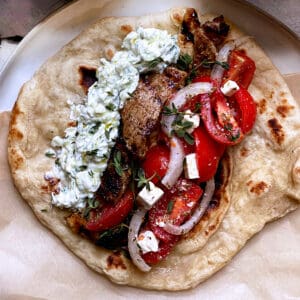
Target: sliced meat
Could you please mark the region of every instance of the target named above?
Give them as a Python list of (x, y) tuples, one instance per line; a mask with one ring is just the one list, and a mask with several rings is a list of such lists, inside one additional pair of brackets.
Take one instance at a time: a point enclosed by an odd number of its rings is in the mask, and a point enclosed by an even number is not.
[(179, 34), (178, 35), (178, 44), (180, 48), (180, 52), (183, 56), (183, 54), (187, 54), (191, 57), (194, 57), (194, 46), (193, 41), (189, 40), (189, 39), (185, 34), (181, 33)]
[[(108, 202), (112, 202), (116, 203), (122, 196), (126, 189), (130, 181), (131, 175), (131, 171), (129, 167), (129, 156), (125, 144), (121, 140), (117, 141), (115, 146), (111, 153), (110, 158), (108, 162), (108, 166), (101, 178), (101, 184), (99, 188), (96, 193), (96, 194), (100, 199)], [(118, 151), (121, 156), (120, 165), (123, 171), (121, 176), (117, 173), (116, 168), (114, 164), (114, 160), (116, 157)]]
[(203, 28), (205, 33), (214, 44), (217, 47), (221, 45), (224, 41), (228, 34), (230, 27), (227, 23), (226, 25), (223, 15), (221, 15), (211, 20), (213, 21), (208, 21), (203, 24), (202, 27)]
[(157, 95), (154, 89), (141, 78), (139, 82), (138, 86), (131, 99), (127, 100), (121, 113), (121, 116), (123, 124), (123, 137), (126, 142), (127, 148), (134, 154), (141, 158), (145, 155), (149, 146), (148, 143), (148, 139), (154, 129), (158, 126), (160, 114), (162, 107), (162, 103), (160, 99)]
[(178, 69), (174, 67), (167, 67), (162, 74), (158, 73), (153, 73), (145, 76), (145, 83), (151, 86), (160, 100), (164, 104), (169, 101), (176, 92), (185, 85), (185, 81), (187, 76), (187, 73)]
[(174, 67), (167, 67), (162, 74), (156, 73), (150, 73), (141, 78), (138, 86), (131, 99), (127, 100), (121, 113), (123, 125), (123, 137), (129, 150), (140, 158), (143, 158), (151, 145), (151, 137), (159, 127), (160, 116), (163, 105), (172, 98), (172, 97), (177, 90), (184, 86), (187, 73), (179, 70)]
[(204, 30), (201, 26), (196, 12), (194, 9), (188, 9), (185, 14), (182, 25), (182, 32), (189, 40), (193, 42), (194, 47), (193, 66), (194, 70), (196, 70), (196, 75), (200, 74), (198, 73), (205, 74), (210, 71), (201, 66), (201, 64), (204, 60), (213, 61), (215, 60), (217, 51), (215, 46), (213, 42), (207, 37)]

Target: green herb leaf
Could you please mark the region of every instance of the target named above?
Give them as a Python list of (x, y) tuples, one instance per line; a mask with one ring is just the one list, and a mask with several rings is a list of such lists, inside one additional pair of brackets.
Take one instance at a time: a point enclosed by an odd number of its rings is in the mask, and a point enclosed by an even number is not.
[(82, 165), (77, 167), (74, 169), (78, 172), (83, 171), (87, 169), (87, 166), (86, 165)]
[(184, 140), (190, 145), (194, 145), (194, 141), (195, 143), (194, 138), (191, 134), (190, 134), (186, 132), (184, 136)]
[(229, 64), (227, 62), (223, 62), (215, 61), (215, 63), (219, 65), (226, 70), (229, 70)]
[(97, 154), (98, 150), (96, 149), (94, 149), (90, 151), (86, 151), (86, 154), (90, 156), (95, 156)]
[(105, 135), (106, 139), (109, 139), (111, 130), (113, 129), (111, 128), (107, 129), (105, 129)]
[(230, 123), (228, 123), (224, 125), (224, 127), (226, 130), (231, 131), (233, 129), (233, 125)]
[(186, 84), (190, 84), (195, 77), (196, 77), (197, 73), (196, 71), (201, 67), (207, 68), (211, 69), (215, 63), (216, 64), (217, 64), (224, 68), (226, 70), (230, 69), (229, 68), (229, 64), (226, 62), (215, 61), (211, 61), (206, 59), (204, 59), (200, 64), (193, 67), (189, 75), (186, 80)]
[(240, 137), (240, 131), (238, 131), (235, 135), (231, 135), (229, 138), (230, 140), (234, 142), (235, 141), (239, 139)]
[(114, 104), (112, 103), (108, 103), (110, 104), (106, 105), (106, 109), (111, 110), (109, 111), (114, 111), (116, 108)]
[(153, 60), (146, 63), (148, 68), (150, 69), (154, 69), (157, 65), (163, 61), (160, 57), (158, 58), (157, 58)]
[(119, 176), (122, 176), (124, 172), (124, 170), (122, 166), (121, 159), (122, 159), (121, 154), (121, 153), (122, 152), (118, 151), (114, 153), (113, 162), (114, 167), (116, 172)]
[(45, 154), (46, 157), (52, 158), (56, 157), (56, 154), (53, 152), (47, 151)]
[(201, 103), (197, 102), (195, 105), (195, 110), (194, 108), (193, 113), (200, 113), (201, 109)]
[(99, 201), (98, 201), (94, 198), (89, 198), (87, 203), (89, 208), (92, 208), (93, 209), (98, 207), (99, 205)]
[(178, 69), (185, 71), (187, 71), (189, 69), (190, 65), (191, 64), (193, 60), (191, 56), (188, 54), (181, 54), (178, 59), (177, 64)]
[(91, 170), (89, 170), (88, 173), (90, 177), (93, 177), (94, 176), (94, 172)]
[(84, 219), (85, 218), (87, 218), (91, 210), (94, 209), (98, 208), (100, 205), (99, 201), (94, 198), (87, 198), (87, 203), (85, 208), (83, 212)]
[(150, 190), (150, 182), (156, 175), (156, 173), (154, 173), (151, 177), (147, 178), (145, 176), (144, 170), (141, 168), (139, 168), (137, 173), (137, 177), (134, 179), (138, 182), (137, 183), (138, 188), (140, 188), (144, 186), (146, 186), (147, 190), (151, 191)]
[(164, 106), (162, 112), (163, 114), (171, 116), (169, 115), (175, 115), (179, 114), (179, 112), (174, 103), (172, 103), (172, 107), (171, 108), (167, 106)]
[(167, 213), (170, 214), (171, 214), (172, 211), (174, 206), (174, 201), (170, 201), (168, 204), (167, 209)]
[(101, 234), (98, 239), (101, 239), (105, 237), (120, 233), (121, 232), (124, 230), (128, 230), (129, 228), (127, 224), (123, 223), (120, 224), (113, 228), (107, 230), (102, 233)]
[(44, 212), (48, 212), (48, 210), (46, 209), (42, 209), (39, 211)]
[(89, 131), (90, 134), (95, 134), (97, 130), (98, 130), (102, 123), (100, 122), (96, 122), (95, 125), (92, 126)]

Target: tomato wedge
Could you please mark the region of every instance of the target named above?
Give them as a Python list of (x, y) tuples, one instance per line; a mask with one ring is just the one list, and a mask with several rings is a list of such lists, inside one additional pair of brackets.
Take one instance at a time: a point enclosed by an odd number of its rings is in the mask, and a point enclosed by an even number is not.
[(245, 89), (245, 88), (241, 87), (240, 88), (233, 96), (233, 101), (235, 101), (239, 107), (240, 115), (239, 119), (241, 128), (243, 133), (245, 134), (249, 132), (253, 127), (255, 122), (257, 112), (256, 108), (256, 104), (253, 99), (249, 92)]
[(175, 186), (169, 191), (153, 206), (149, 212), (149, 218), (146, 226), (150, 228), (159, 240), (159, 250), (156, 252), (151, 252), (141, 255), (147, 264), (156, 264), (167, 256), (180, 238), (179, 236), (173, 235), (167, 232), (160, 226), (159, 222), (170, 222), (176, 225), (180, 225), (190, 216), (201, 197), (203, 192), (199, 186), (190, 180), (183, 179), (179, 179)]
[(199, 200), (202, 194), (202, 189), (196, 184), (190, 180), (184, 179), (179, 179), (175, 186), (170, 190), (153, 206), (149, 212), (149, 225), (151, 229), (154, 233), (157, 238), (165, 242), (169, 242), (173, 239), (174, 235), (168, 233), (160, 226), (160, 222), (167, 223), (165, 222), (170, 222), (176, 225), (180, 225), (190, 216), (192, 212)]
[(115, 204), (106, 204), (99, 208), (92, 210), (89, 215), (89, 218), (85, 226), (86, 229), (90, 231), (103, 231), (113, 227), (119, 224), (126, 218), (129, 213), (133, 208), (134, 196), (132, 192), (129, 190), (124, 193), (122, 198)]
[(232, 80), (238, 83), (239, 86), (244, 88), (247, 89), (251, 82), (253, 78), (256, 67), (254, 61), (246, 55), (244, 51), (239, 50), (235, 50), (233, 51), (232, 51), (229, 57), (229, 69), (225, 74), (225, 78), (229, 80)]
[(142, 165), (143, 170), (144, 168), (145, 176), (146, 178), (150, 178), (154, 176), (151, 180), (155, 185), (166, 173), (168, 168), (170, 153), (170, 152), (169, 148), (165, 145), (161, 145), (159, 144), (149, 149), (147, 153), (144, 161)]
[[(233, 113), (227, 105), (224, 97), (218, 90), (213, 93), (211, 97), (207, 94), (200, 95), (201, 107), (201, 116), (204, 123), (206, 129), (210, 135), (216, 142), (221, 143), (225, 145), (234, 145), (240, 142), (243, 138), (243, 133), (241, 129), (235, 119)], [(217, 119), (215, 116), (214, 117), (212, 103), (216, 109), (217, 115)]]
[(199, 172), (200, 177), (199, 182), (205, 182), (212, 178), (216, 173), (219, 161), (225, 150), (225, 145), (218, 143), (213, 139), (211, 137), (203, 126), (201, 126), (194, 130), (193, 134), (195, 142), (196, 153), (197, 165)]
[(147, 264), (151, 265), (159, 263), (162, 260), (166, 257), (168, 256), (172, 249), (176, 244), (180, 238), (180, 236), (174, 236), (172, 240), (168, 242), (164, 242), (160, 241), (159, 246), (159, 248), (157, 252), (149, 252), (142, 255), (142, 257)]

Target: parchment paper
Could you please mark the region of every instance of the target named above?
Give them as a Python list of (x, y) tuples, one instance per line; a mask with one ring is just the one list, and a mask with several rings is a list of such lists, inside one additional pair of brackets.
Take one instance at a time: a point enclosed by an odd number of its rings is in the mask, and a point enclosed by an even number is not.
[[(7, 143), (6, 139), (9, 120), (9, 112), (0, 113), (0, 299), (20, 300), (29, 299), (138, 299), (210, 299), (300, 299), (300, 210), (295, 211), (284, 218), (266, 226), (263, 231), (250, 240), (241, 252), (226, 267), (195, 289), (177, 293), (148, 291), (128, 287), (118, 286), (92, 271), (76, 257), (49, 231), (38, 222), (30, 209), (15, 189), (12, 182), (7, 161)], [(285, 77), (295, 97), (300, 101), (300, 75)]]

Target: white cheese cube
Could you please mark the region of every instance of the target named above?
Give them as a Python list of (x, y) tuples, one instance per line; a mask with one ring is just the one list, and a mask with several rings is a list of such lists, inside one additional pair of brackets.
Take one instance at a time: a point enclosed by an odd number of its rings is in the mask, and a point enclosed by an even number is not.
[(240, 89), (238, 85), (235, 81), (229, 80), (228, 81), (227, 80), (221, 88), (220, 88), (222, 92), (224, 95), (229, 97), (233, 95)]
[(140, 205), (144, 206), (146, 208), (150, 208), (162, 197), (164, 193), (163, 190), (157, 187), (150, 181), (149, 184), (150, 189), (148, 190), (147, 186), (144, 186), (144, 187), (139, 193), (137, 197), (137, 201), (138, 201)]
[(183, 121), (187, 121), (192, 123), (192, 127), (186, 130), (190, 135), (194, 130), (195, 128), (199, 127), (200, 122), (200, 118), (199, 114), (192, 113), (192, 111), (190, 110), (186, 110), (183, 119)]
[(185, 160), (185, 164), (184, 169), (185, 173), (185, 177), (189, 179), (196, 179), (200, 177), (197, 165), (196, 154), (197, 153), (192, 153), (187, 155), (186, 154)]
[(148, 230), (140, 234), (137, 239), (137, 243), (138, 245), (141, 249), (143, 254), (150, 252), (157, 252), (159, 247), (159, 243), (157, 239), (152, 231)]

